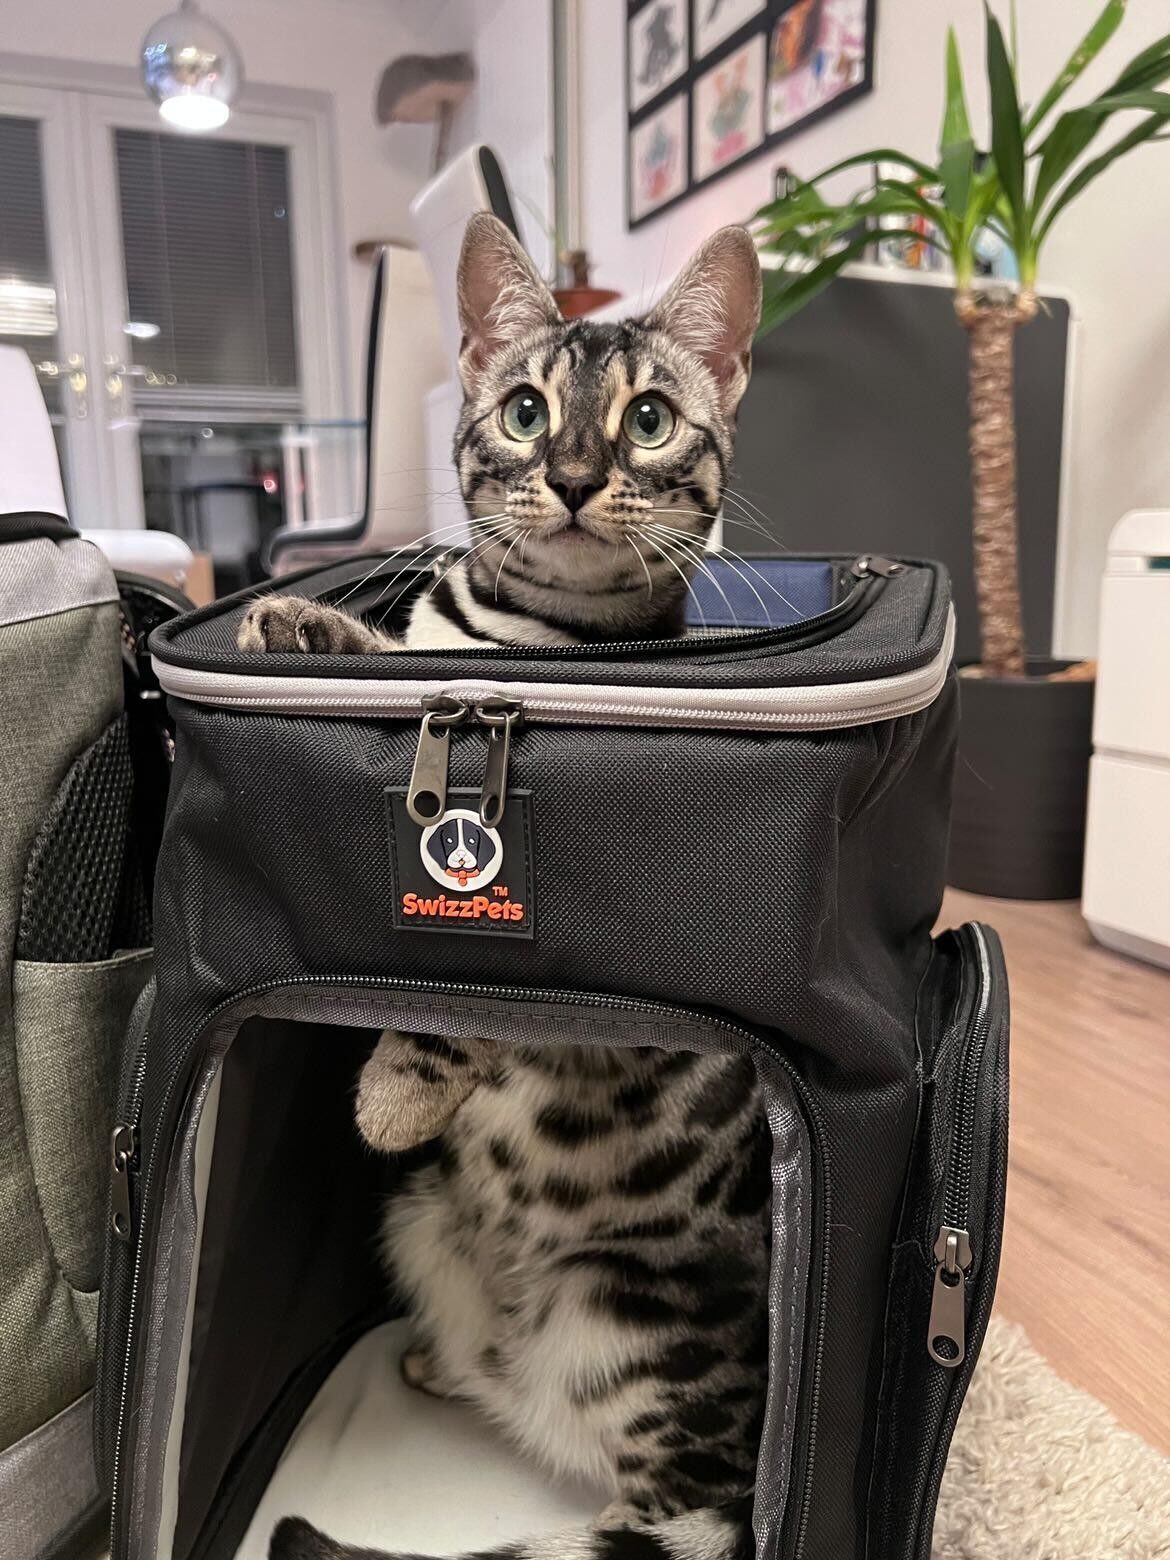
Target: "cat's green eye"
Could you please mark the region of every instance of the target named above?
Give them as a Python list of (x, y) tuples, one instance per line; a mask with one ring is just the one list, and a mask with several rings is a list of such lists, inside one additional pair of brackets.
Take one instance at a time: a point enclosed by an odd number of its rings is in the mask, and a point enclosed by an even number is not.
[(623, 429), (630, 442), (642, 448), (653, 449), (663, 445), (670, 437), (675, 425), (674, 413), (664, 400), (655, 395), (646, 394), (633, 398), (623, 415)]
[(512, 394), (504, 404), (502, 411), (502, 422), (504, 430), (508, 437), (519, 442), (532, 442), (548, 430), (549, 414), (546, 401), (540, 393), (530, 387), (525, 387)]

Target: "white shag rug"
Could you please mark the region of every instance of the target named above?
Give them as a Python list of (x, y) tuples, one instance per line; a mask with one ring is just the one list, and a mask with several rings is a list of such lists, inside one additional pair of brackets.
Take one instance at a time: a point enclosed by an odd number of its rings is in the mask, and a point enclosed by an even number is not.
[[(994, 1317), (955, 1433), (936, 1518), (933, 1560), (1162, 1560), (1170, 1555), (1170, 1462), (1138, 1437), (1120, 1427), (1101, 1403), (1060, 1379), (1031, 1346), (1021, 1329)], [(1152, 1383), (1154, 1391), (1170, 1392), (1170, 1382)]]

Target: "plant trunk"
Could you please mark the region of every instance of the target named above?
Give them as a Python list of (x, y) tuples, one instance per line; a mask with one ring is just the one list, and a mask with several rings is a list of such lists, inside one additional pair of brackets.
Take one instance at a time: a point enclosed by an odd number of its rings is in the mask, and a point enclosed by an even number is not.
[(1029, 295), (1011, 299), (977, 298), (968, 293), (959, 295), (955, 309), (969, 336), (970, 443), (973, 489), (973, 532), (975, 579), (980, 625), (983, 670), (994, 676), (1023, 676), (1026, 669), (1019, 580), (1018, 511), (1014, 393), (1014, 341), (1019, 322), (1032, 317), (1036, 305)]

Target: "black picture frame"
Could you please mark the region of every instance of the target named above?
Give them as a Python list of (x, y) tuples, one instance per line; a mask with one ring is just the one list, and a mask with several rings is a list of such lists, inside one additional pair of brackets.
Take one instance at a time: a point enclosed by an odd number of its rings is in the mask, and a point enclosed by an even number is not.
[[(683, 70), (637, 109), (633, 109), (632, 70), (629, 42), (630, 24), (638, 15), (661, 0), (625, 0), (624, 77), (626, 121), (625, 212), (627, 230), (634, 231), (668, 213), (699, 190), (707, 188), (801, 132), (841, 110), (873, 90), (878, 0), (866, 0), (863, 79), (778, 131), (767, 131), (770, 49), (775, 24), (801, 0), (767, 0), (762, 9), (700, 58), (696, 56), (698, 8), (709, 0), (681, 0), (687, 12), (687, 63)], [(764, 133), (759, 144), (700, 180), (694, 176), (694, 95), (698, 81), (760, 34), (764, 34), (762, 98)], [(645, 123), (673, 105), (678, 96), (682, 96), (685, 140), (683, 189), (648, 212), (634, 216), (634, 136)]]

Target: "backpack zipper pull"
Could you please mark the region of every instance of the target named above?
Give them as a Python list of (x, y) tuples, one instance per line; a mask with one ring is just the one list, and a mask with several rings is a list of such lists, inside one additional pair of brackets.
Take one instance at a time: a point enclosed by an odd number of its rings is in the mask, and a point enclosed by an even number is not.
[(451, 730), (468, 718), (470, 710), (466, 703), (445, 694), (424, 700), (424, 714), (406, 799), (407, 813), (415, 823), (425, 827), (438, 821), (446, 811)]
[(506, 802), (511, 735), (513, 726), (521, 720), (522, 710), (519, 703), (502, 698), (494, 698), (478, 705), (475, 712), (478, 720), (488, 728), (488, 750), (479, 808), (479, 819), (485, 827), (496, 828), (502, 819)]
[(966, 1277), (973, 1263), (973, 1258), (968, 1231), (943, 1224), (940, 1228), (934, 1248), (935, 1268), (927, 1342), (928, 1353), (935, 1362), (948, 1369), (955, 1369), (964, 1361), (966, 1350), (965, 1326), (966, 1292)]
[(133, 1126), (120, 1122), (114, 1128), (111, 1139), (112, 1169), (112, 1204), (111, 1223), (114, 1236), (123, 1241), (130, 1241), (132, 1234), (132, 1211), (130, 1191), (130, 1176), (138, 1156), (138, 1132)]

